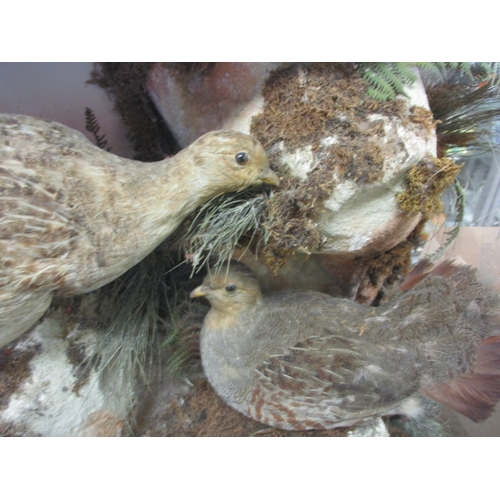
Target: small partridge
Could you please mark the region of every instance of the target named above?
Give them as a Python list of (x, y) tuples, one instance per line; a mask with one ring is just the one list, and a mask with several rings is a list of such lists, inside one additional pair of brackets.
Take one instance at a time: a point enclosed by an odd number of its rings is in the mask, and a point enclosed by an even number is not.
[(414, 417), (421, 414), (425, 397), (438, 401), (476, 421), (486, 420), (500, 396), (500, 301), (497, 292), (478, 282), (473, 269), (445, 262), (431, 271), (422, 263), (392, 295), (384, 305), (373, 307), (311, 291), (287, 291), (263, 295), (253, 273), (242, 264), (233, 263), (216, 274), (209, 274), (201, 285), (192, 292), (191, 297), (206, 297), (211, 305), (201, 330), (201, 350), (202, 364), (208, 380), (223, 400), (238, 411), (265, 424), (289, 430), (327, 429), (360, 424), (374, 417), (397, 414)]
[(95, 146), (82, 134), (55, 122), (19, 115), (0, 115), (0, 347), (14, 339), (31, 327), (44, 313), (50, 304), (54, 293), (68, 296), (92, 291), (112, 281), (140, 261), (176, 229), (185, 217), (198, 207), (217, 195), (265, 183), (276, 185), (279, 179), (270, 168), (265, 152), (259, 142), (246, 134), (229, 131), (208, 132), (175, 156), (158, 162), (147, 163), (121, 158)]

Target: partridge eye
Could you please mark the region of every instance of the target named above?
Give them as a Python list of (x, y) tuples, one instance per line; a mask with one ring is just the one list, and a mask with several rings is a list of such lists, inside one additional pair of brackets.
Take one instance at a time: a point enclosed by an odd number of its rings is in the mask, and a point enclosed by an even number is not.
[(249, 160), (249, 155), (245, 152), (239, 152), (235, 155), (235, 159), (238, 164), (243, 166), (247, 164)]
[(225, 290), (228, 292), (234, 292), (236, 289), (236, 285), (232, 283), (230, 283), (225, 286)]

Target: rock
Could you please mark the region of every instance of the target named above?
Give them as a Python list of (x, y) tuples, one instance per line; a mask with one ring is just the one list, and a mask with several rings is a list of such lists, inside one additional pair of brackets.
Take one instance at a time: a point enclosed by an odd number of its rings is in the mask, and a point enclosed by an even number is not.
[(377, 417), (372, 420), (365, 423), (354, 428), (347, 433), (347, 437), (389, 437), (390, 435), (384, 422), (381, 417)]
[[(4, 403), (0, 408), (0, 429), (8, 435), (37, 436), (121, 436), (125, 428), (126, 413), (120, 413), (114, 404), (114, 396), (101, 385), (96, 363), (92, 363), (92, 355), (99, 338), (103, 335), (91, 312), (82, 317), (82, 310), (93, 311), (95, 294), (90, 294), (83, 297), (83, 305), (76, 310), (71, 306), (52, 308), (38, 325), (16, 341), (1, 350), (4, 357), (14, 356), (18, 353), (31, 351), (32, 355), (23, 374), (23, 380), (9, 391), (2, 392)], [(132, 401), (132, 394), (125, 397)]]
[[(304, 241), (301, 246), (310, 252), (349, 257), (386, 251), (405, 240), (421, 219), (421, 213), (417, 210), (410, 212), (402, 210), (397, 198), (398, 193), (405, 191), (408, 171), (421, 163), (431, 162), (436, 155), (436, 136), (423, 85), (418, 77), (414, 85), (405, 89), (409, 97), (399, 97), (388, 105), (373, 101), (369, 104), (364, 81), (357, 72), (345, 73), (330, 66), (300, 66), (277, 70), (274, 79), (269, 79), (264, 90), (265, 98), (263, 112), (254, 118), (252, 129), (268, 148), (269, 160), (298, 181), (289, 190), (288, 197), (304, 198), (300, 203), (312, 205), (312, 210), (307, 215), (315, 225), (319, 233), (314, 244)], [(288, 100), (280, 105), (286, 95)]]
[(147, 88), (155, 105), (173, 133), (180, 146), (185, 147), (208, 130), (225, 129), (249, 132), (252, 117), (261, 112), (264, 102), (261, 89), (270, 72), (278, 67), (278, 63), (202, 63), (189, 65), (157, 63), (151, 71)]
[[(429, 184), (439, 167), (435, 167), (436, 147), (435, 126), (421, 79), (404, 89), (408, 97), (400, 96), (393, 101), (382, 103), (368, 98), (366, 83), (353, 65), (313, 64), (214, 63), (204, 66), (156, 65), (151, 73), (148, 88), (153, 100), (182, 146), (210, 128), (232, 128), (254, 134), (265, 146), (272, 165), (281, 172), (282, 187), (274, 191), (266, 226), (271, 235), (266, 246), (267, 255), (258, 257), (275, 273), (289, 262), (294, 269), (290, 274), (301, 275), (304, 259), (297, 254), (309, 255), (320, 264), (317, 281), (324, 281), (322, 275), (328, 267), (335, 274), (345, 266), (351, 271), (339, 285), (343, 296), (356, 296), (360, 281), (366, 272), (368, 262), (355, 260), (376, 258), (405, 241), (422, 219), (427, 186), (422, 187), (421, 198), (402, 207), (399, 197), (409, 189), (408, 172), (429, 166)], [(372, 300), (386, 275), (392, 272), (390, 266), (373, 279), (373, 290), (365, 292), (367, 302)], [(287, 278), (288, 286), (295, 284)]]

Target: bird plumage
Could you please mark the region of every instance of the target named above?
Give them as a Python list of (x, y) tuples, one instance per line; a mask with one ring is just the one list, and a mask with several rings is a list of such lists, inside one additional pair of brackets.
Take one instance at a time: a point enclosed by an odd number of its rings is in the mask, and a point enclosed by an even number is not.
[(172, 158), (152, 163), (145, 163), (118, 157), (91, 144), (83, 134), (55, 122), (19, 115), (0, 115), (0, 347), (20, 335), (38, 320), (50, 304), (53, 293), (72, 295), (94, 290), (113, 280), (141, 260), (179, 226), (183, 219), (199, 206), (217, 195), (264, 183), (278, 184), (277, 176), (270, 168), (263, 148), (254, 138), (242, 133), (227, 131), (209, 132)]
[(357, 424), (372, 417), (396, 414), (418, 416), (423, 396), (439, 401), (476, 421), (486, 418), (500, 397), (500, 300), (496, 292), (478, 282), (472, 268), (444, 263), (433, 272), (424, 269), (418, 277), (410, 276), (417, 283), (409, 290), (393, 290), (386, 303), (375, 308), (311, 291), (286, 291), (262, 295), (258, 283), (249, 270), (238, 263), (206, 277), (204, 283), (193, 291), (192, 297), (206, 296), (211, 305), (201, 332), (201, 353), (204, 370), (215, 391), (231, 406), (249, 416), (266, 424), (290, 430), (324, 429)]

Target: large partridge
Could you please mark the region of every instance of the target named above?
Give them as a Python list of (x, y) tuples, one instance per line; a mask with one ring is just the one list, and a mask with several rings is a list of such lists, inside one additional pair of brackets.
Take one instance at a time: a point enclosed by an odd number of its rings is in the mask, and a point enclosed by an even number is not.
[(95, 146), (82, 134), (55, 122), (19, 115), (0, 115), (0, 347), (19, 336), (33, 325), (50, 305), (53, 294), (72, 295), (92, 291), (115, 279), (141, 260), (177, 228), (183, 219), (199, 206), (217, 195), (264, 183), (276, 185), (279, 179), (270, 168), (264, 150), (258, 141), (245, 134), (229, 131), (208, 132), (175, 156), (155, 163), (145, 163), (121, 158)]
[(207, 276), (202, 284), (192, 292), (191, 297), (206, 297), (211, 305), (201, 330), (201, 354), (204, 371), (215, 391), (233, 408), (265, 424), (289, 430), (325, 429), (358, 424), (373, 417), (398, 414), (414, 417), (421, 413), (425, 396), (438, 401), (476, 421), (486, 419), (500, 397), (500, 300), (496, 292), (478, 282), (473, 269), (445, 262), (430, 272), (421, 264), (383, 306), (373, 307), (311, 291), (286, 291), (263, 295), (256, 279), (249, 269), (238, 263)]

